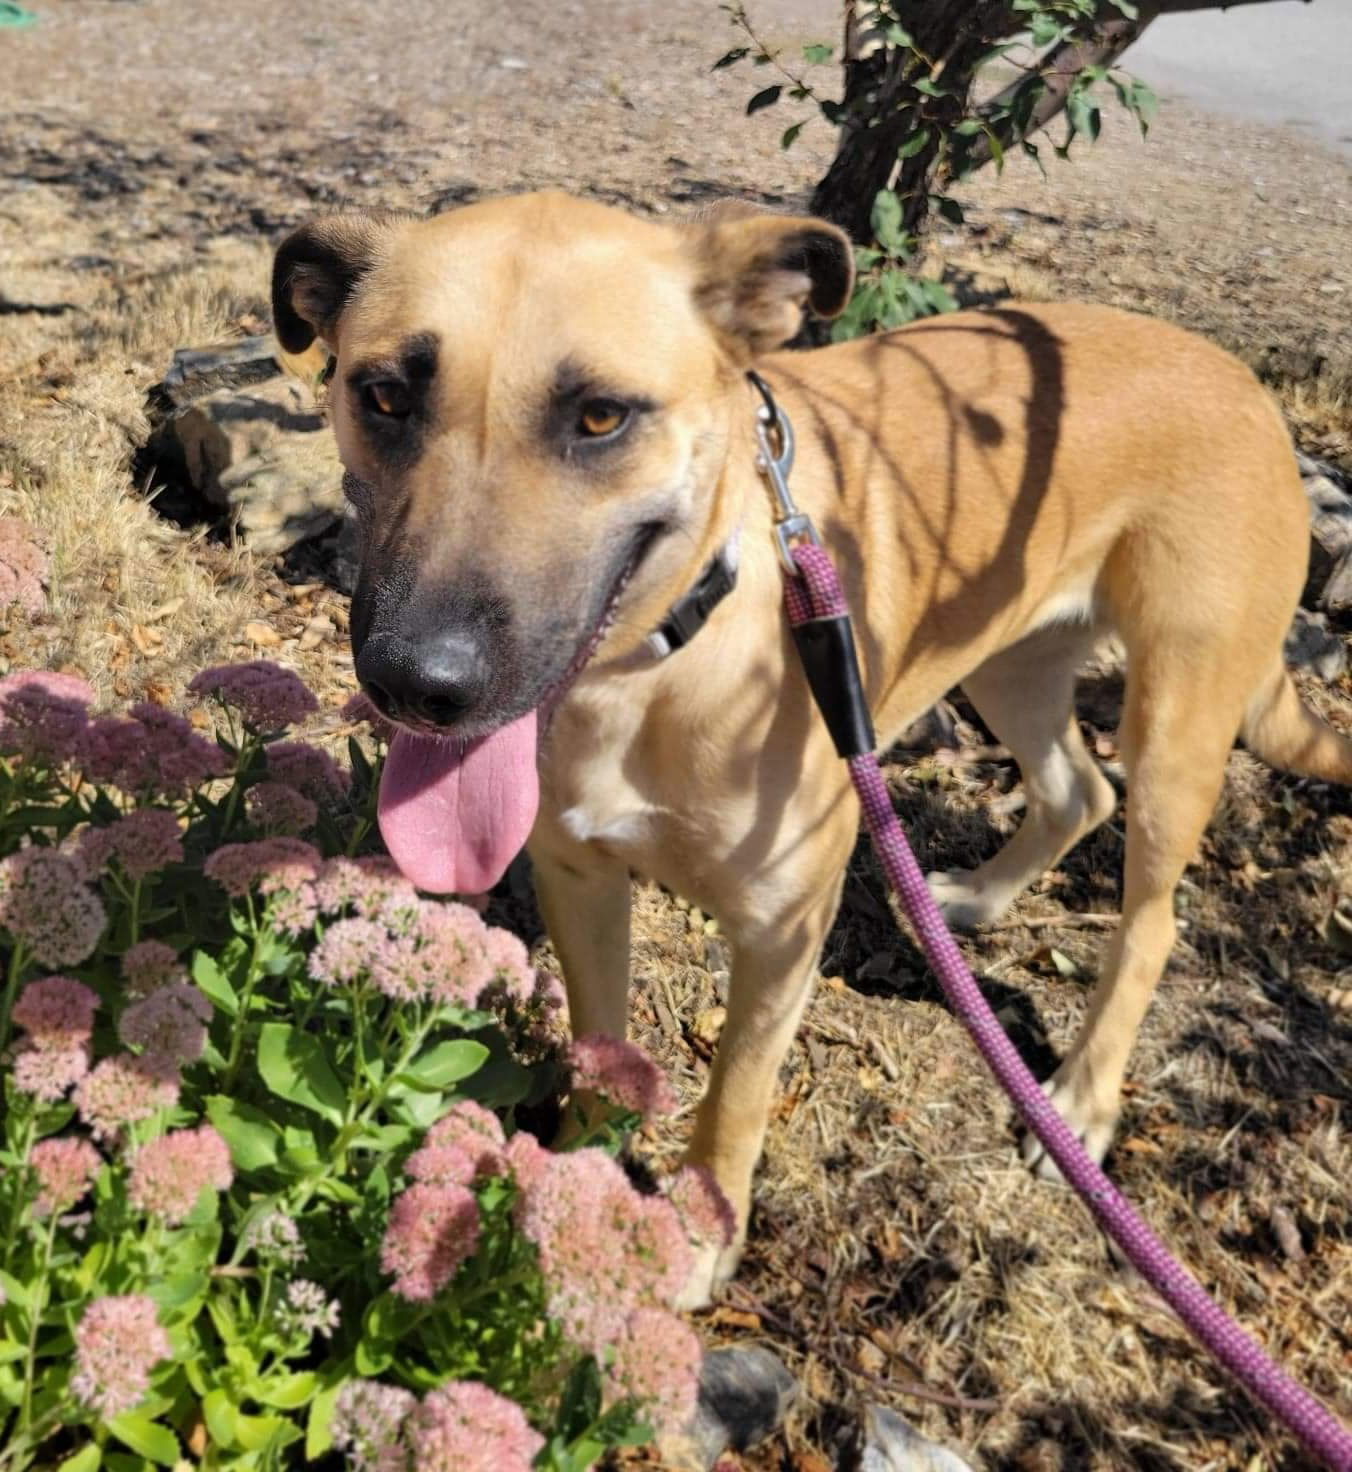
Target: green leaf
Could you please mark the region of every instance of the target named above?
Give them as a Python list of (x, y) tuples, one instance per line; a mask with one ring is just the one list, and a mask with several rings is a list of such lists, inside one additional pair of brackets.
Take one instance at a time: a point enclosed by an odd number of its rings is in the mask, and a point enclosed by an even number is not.
[(197, 1301), (204, 1299), (210, 1285), (208, 1274), (199, 1271), (178, 1274), (153, 1281), (145, 1291), (162, 1311), (162, 1323), (176, 1318), (195, 1317), (196, 1308), (191, 1315), (184, 1315), (182, 1311)]
[(67, 1458), (58, 1465), (56, 1472), (96, 1472), (102, 1461), (102, 1452), (98, 1444), (90, 1443), (73, 1455)]
[(823, 64), (829, 62), (834, 54), (834, 47), (827, 44), (815, 43), (803, 46), (803, 55), (806, 61), (812, 64)]
[(1139, 6), (1131, 0), (1109, 0), (1126, 18), (1133, 20), (1139, 19)]
[(894, 191), (884, 189), (875, 196), (871, 214), (871, 223), (875, 237), (883, 248), (893, 254), (899, 253), (903, 247), (902, 214), (901, 201)]
[(307, 1461), (315, 1461), (333, 1446), (331, 1427), (337, 1398), (346, 1382), (344, 1378), (338, 1378), (334, 1383), (317, 1393), (311, 1401), (306, 1426), (305, 1455)]
[(133, 1411), (118, 1416), (107, 1423), (109, 1430), (119, 1441), (144, 1458), (159, 1465), (172, 1467), (181, 1457), (181, 1449), (177, 1437), (165, 1426)]
[(923, 77), (912, 83), (913, 89), (923, 95), (934, 98), (938, 98), (952, 95), (951, 89), (941, 87), (927, 77)]
[(915, 44), (912, 35), (898, 23), (893, 22), (886, 26), (884, 33), (887, 43), (894, 46), (913, 48)]
[(193, 980), (214, 1005), (231, 1017), (239, 1016), (239, 1000), (229, 980), (214, 959), (203, 951), (196, 951), (192, 961)]
[(904, 159), (912, 157), (917, 154), (928, 144), (931, 135), (929, 128), (921, 127), (907, 137), (897, 149), (897, 159)]
[(315, 1372), (299, 1372), (268, 1380), (254, 1390), (254, 1398), (264, 1404), (283, 1410), (294, 1410), (307, 1403), (314, 1394), (318, 1381)]
[(750, 116), (757, 112), (773, 105), (777, 102), (783, 90), (781, 84), (774, 84), (756, 93), (749, 101), (746, 108), (746, 115)]
[(805, 125), (801, 121), (790, 126), (783, 134), (780, 141), (781, 149), (788, 149), (796, 140)]
[(712, 70), (724, 69), (733, 65), (747, 56), (749, 52), (749, 48), (745, 46), (739, 46), (731, 49), (718, 59), (712, 66)]
[(207, 1116), (229, 1146), (234, 1165), (242, 1171), (257, 1171), (275, 1164), (278, 1157), (278, 1146), (281, 1136), (276, 1126), (262, 1111), (251, 1105), (222, 1095), (212, 1095), (206, 1099)]
[(1085, 135), (1092, 140), (1098, 138), (1101, 121), (1100, 110), (1092, 101), (1084, 90), (1077, 88), (1070, 92), (1066, 105), (1067, 116), (1073, 133)]
[(236, 1447), (239, 1412), (238, 1408), (223, 1389), (215, 1388), (203, 1398), (202, 1405), (203, 1418), (212, 1441), (224, 1450)]
[(335, 1125), (342, 1124), (346, 1101), (344, 1091), (332, 1071), (317, 1040), (289, 1024), (265, 1023), (259, 1031), (257, 1063), (260, 1074), (273, 1093), (314, 1112)]
[(398, 1080), (424, 1092), (441, 1090), (473, 1075), (487, 1059), (490, 1050), (481, 1043), (466, 1038), (437, 1044), (420, 1055), (398, 1076)]

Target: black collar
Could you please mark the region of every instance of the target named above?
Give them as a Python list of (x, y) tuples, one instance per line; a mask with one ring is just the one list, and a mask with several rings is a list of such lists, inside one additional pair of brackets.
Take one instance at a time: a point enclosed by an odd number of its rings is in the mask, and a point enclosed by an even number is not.
[(739, 556), (739, 534), (735, 533), (729, 542), (723, 546), (706, 567), (694, 587), (674, 604), (661, 624), (647, 636), (644, 647), (653, 658), (663, 659), (690, 642), (703, 627), (717, 606), (735, 588)]

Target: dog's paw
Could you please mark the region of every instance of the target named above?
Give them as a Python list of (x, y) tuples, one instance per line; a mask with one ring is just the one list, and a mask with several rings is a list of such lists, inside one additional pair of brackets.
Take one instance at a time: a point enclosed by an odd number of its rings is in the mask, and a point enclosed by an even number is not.
[[(1067, 1061), (1042, 1087), (1062, 1118), (1081, 1141), (1086, 1151), (1096, 1162), (1101, 1163), (1111, 1144), (1120, 1113), (1116, 1098), (1105, 1104), (1075, 1067), (1072, 1059)], [(1022, 1143), (1023, 1158), (1037, 1177), (1050, 1182), (1065, 1183), (1062, 1173), (1035, 1135), (1028, 1131)]]
[(744, 1242), (738, 1241), (727, 1247), (707, 1243), (697, 1249), (695, 1264), (674, 1304), (677, 1310), (686, 1312), (709, 1308), (719, 1292), (735, 1274), (742, 1255)]
[(1005, 907), (1003, 897), (984, 893), (977, 882), (974, 871), (956, 869), (945, 871), (933, 871), (926, 875), (926, 882), (932, 896), (941, 910), (948, 925), (955, 930), (970, 930), (996, 919)]

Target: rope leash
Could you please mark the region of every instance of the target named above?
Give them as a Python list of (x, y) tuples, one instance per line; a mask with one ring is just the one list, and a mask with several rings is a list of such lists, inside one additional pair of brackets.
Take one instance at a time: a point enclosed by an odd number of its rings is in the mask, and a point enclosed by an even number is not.
[[(1352, 1434), (1316, 1397), (1286, 1374), (1250, 1336), (1214, 1302), (1106, 1176), (1056, 1110), (1001, 1027), (962, 956), (934, 900), (895, 813), (876, 755), (871, 725), (863, 698), (847, 602), (835, 569), (807, 517), (796, 511), (786, 485), (792, 461), (792, 435), (767, 386), (753, 374), (752, 380), (766, 402), (756, 426), (761, 450), (758, 465), (776, 500), (785, 608), (814, 694), (848, 767), (874, 848), (952, 1008), (1027, 1125), (1113, 1241), (1191, 1333), (1240, 1384), (1334, 1472), (1352, 1472)], [(834, 671), (825, 668), (831, 656), (840, 656)], [(842, 704), (854, 704), (854, 712), (842, 713)]]

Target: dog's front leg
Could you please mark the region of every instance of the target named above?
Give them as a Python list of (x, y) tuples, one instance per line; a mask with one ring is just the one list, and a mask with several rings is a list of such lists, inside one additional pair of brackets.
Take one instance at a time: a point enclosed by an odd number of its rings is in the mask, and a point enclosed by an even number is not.
[(575, 1038), (598, 1033), (617, 1038), (625, 1037), (630, 976), (630, 878), (628, 868), (579, 844), (565, 853), (531, 847), (535, 887), (544, 920), (562, 967), (568, 997), (571, 1033)]
[(704, 1251), (682, 1297), (682, 1308), (702, 1308), (735, 1271), (744, 1245), (751, 1200), (752, 1177), (762, 1149), (782, 1062), (795, 1034), (814, 979), (821, 948), (838, 907), (844, 868), (843, 853), (834, 874), (827, 873), (825, 887), (812, 899), (779, 914), (773, 920), (727, 924), (734, 951), (727, 1016), (705, 1096), (699, 1109), (687, 1160), (710, 1168), (735, 1210), (737, 1235), (728, 1249)]

